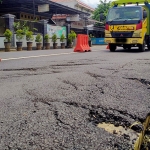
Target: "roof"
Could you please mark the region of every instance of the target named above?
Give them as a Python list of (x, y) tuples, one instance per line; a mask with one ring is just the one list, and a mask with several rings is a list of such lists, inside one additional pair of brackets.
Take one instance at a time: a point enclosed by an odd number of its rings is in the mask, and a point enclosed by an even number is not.
[[(82, 2), (79, 0), (75, 0), (79, 6), (81, 6), (92, 11), (96, 10), (95, 9)], [(57, 3), (64, 2), (70, 2), (72, 0), (50, 0)]]
[[(0, 13), (4, 13), (19, 12), (34, 13), (34, 8), (33, 1), (35, 5), (35, 14), (37, 15), (46, 16), (50, 18), (51, 18), (53, 14), (73, 14), (71, 15), (76, 14), (85, 14), (89, 16), (91, 14), (84, 12), (80, 11), (66, 6), (59, 4), (58, 3), (47, 0), (9, 0), (5, 1), (5, 0), (0, 5)], [(49, 4), (50, 10), (48, 12), (40, 13), (38, 11), (38, 5), (42, 5), (43, 4)]]
[(79, 0), (77, 0), (78, 4), (79, 5), (86, 8), (92, 10), (90, 11), (95, 11), (95, 9), (82, 2)]
[(66, 19), (68, 15), (53, 15), (52, 19)]

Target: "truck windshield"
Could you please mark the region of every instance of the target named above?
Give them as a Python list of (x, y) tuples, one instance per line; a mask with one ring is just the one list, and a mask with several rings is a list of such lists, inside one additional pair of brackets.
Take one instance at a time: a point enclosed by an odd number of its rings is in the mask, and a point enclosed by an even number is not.
[(141, 20), (142, 18), (142, 8), (137, 6), (136, 8), (136, 6), (132, 7), (131, 6), (129, 7), (115, 7), (109, 10), (108, 17), (107, 16), (107, 21), (117, 21), (121, 20), (119, 21), (130, 20)]

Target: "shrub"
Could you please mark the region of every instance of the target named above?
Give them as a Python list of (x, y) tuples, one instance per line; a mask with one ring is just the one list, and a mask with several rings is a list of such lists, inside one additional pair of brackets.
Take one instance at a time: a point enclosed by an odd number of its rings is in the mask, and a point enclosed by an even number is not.
[(40, 43), (42, 42), (42, 35), (41, 34), (37, 34), (35, 40), (35, 42)]
[(11, 31), (8, 29), (7, 28), (4, 34), (5, 38), (5, 40), (3, 41), (7, 42), (11, 42), (12, 35), (12, 31)]
[(47, 43), (49, 43), (50, 38), (49, 34), (46, 34), (44, 37), (44, 41)]
[(53, 34), (52, 38), (52, 42), (55, 43), (56, 43), (57, 39), (58, 39), (56, 34)]
[(18, 29), (16, 32), (16, 37), (18, 41), (21, 41), (24, 37), (25, 35), (23, 30), (22, 29)]
[(26, 40), (29, 41), (33, 41), (34, 39), (33, 32), (31, 31), (27, 31), (26, 34)]
[(64, 42), (65, 38), (64, 34), (62, 34), (60, 38), (60, 42)]

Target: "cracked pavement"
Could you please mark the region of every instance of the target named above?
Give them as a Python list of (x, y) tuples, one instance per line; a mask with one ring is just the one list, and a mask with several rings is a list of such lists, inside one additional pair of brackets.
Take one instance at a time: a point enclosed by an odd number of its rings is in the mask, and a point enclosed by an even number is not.
[[(4, 61), (0, 62), (0, 141), (0, 150), (71, 150), (132, 150), (137, 137), (131, 138), (129, 134), (118, 135), (109, 132), (96, 126), (100, 123), (110, 123), (116, 126), (121, 126), (126, 129), (130, 127), (136, 121), (143, 123), (150, 112), (150, 52), (148, 51), (141, 53), (134, 51), (129, 52), (123, 50), (119, 50), (114, 53), (105, 50), (105, 46), (93, 46), (92, 48), (93, 52), (71, 54), (49, 57)], [(132, 130), (137, 134), (144, 128), (140, 125), (132, 126)], [(28, 52), (12, 52), (12, 54), (21, 55)], [(0, 53), (3, 56), (8, 54)], [(48, 53), (48, 51), (43, 51), (43, 53)]]

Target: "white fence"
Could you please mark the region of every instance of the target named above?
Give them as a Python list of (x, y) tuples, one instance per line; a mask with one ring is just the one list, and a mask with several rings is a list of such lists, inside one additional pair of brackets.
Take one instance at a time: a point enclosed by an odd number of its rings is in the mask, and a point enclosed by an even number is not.
[[(0, 49), (3, 49), (4, 47), (4, 41), (5, 37), (0, 37)], [(23, 44), (23, 48), (26, 49), (27, 45), (27, 42), (25, 36), (23, 40), (22, 39)], [(14, 36), (14, 44), (15, 46), (14, 47), (16, 48), (16, 43), (18, 40), (16, 38), (16, 33)], [(58, 49), (61, 45), (60, 39), (57, 39), (58, 47)], [(35, 36), (37, 35), (34, 35), (33, 46), (34, 47), (36, 47)], [(53, 44), (53, 43), (51, 39), (50, 40), (50, 45), (52, 48)], [(65, 42), (66, 44), (64, 45), (67, 45), (66, 39)], [(43, 45), (43, 41), (42, 39), (42, 43)]]
[[(23, 42), (22, 47), (26, 48), (27, 47), (27, 43), (26, 38), (25, 36), (24, 39), (20, 42)], [(35, 39), (36, 35), (32, 35), (34, 36), (34, 40), (31, 42), (33, 42), (32, 46), (35, 47), (36, 47), (36, 44)], [(14, 44), (16, 48), (16, 42), (18, 42), (18, 40), (16, 38), (16, 33), (14, 36)], [(43, 41), (42, 39), (42, 43), (43, 45)]]
[(0, 48), (4, 48), (4, 41), (5, 37), (0, 37)]
[[(26, 48), (27, 46), (27, 42), (25, 36), (23, 40), (22, 39), (23, 45), (23, 47)], [(36, 47), (36, 44), (35, 39), (36, 35), (34, 35), (33, 45), (31, 46)], [(58, 43), (58, 47), (62, 46), (61, 45), (60, 39), (57, 39), (56, 43)], [(18, 40), (16, 38), (16, 34), (14, 39), (15, 45), (16, 48), (16, 43)], [(52, 48), (53, 44), (52, 39), (50, 39), (50, 45)], [(43, 41), (42, 39), (42, 43), (43, 45)], [(65, 42), (66, 44), (66, 39)]]

